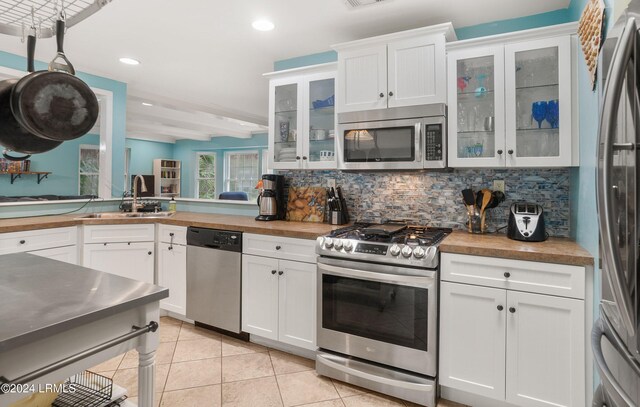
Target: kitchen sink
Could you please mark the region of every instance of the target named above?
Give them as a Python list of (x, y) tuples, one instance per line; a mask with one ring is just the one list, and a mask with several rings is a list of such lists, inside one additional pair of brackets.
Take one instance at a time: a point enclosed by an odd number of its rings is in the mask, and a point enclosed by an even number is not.
[(115, 219), (140, 218), (166, 218), (174, 215), (175, 212), (138, 212), (134, 213), (128, 212), (105, 212), (103, 213), (94, 213), (87, 215), (78, 217), (77, 219), (102, 219), (106, 220)]

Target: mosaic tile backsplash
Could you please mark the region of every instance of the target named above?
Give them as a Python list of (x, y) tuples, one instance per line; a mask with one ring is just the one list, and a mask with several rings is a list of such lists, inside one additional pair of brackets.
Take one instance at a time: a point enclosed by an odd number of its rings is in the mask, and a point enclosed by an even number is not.
[(335, 179), (337, 184), (342, 187), (352, 220), (365, 220), (379, 222), (388, 219), (408, 219), (415, 223), (462, 229), (466, 229), (467, 213), (461, 194), (462, 189), (471, 188), (475, 192), (483, 188), (492, 189), (493, 179), (504, 180), (506, 200), (496, 208), (489, 210), (487, 214), (488, 231), (507, 225), (509, 207), (513, 202), (524, 201), (541, 204), (545, 211), (545, 221), (547, 232), (552, 236), (568, 237), (570, 231), (569, 186), (570, 170), (566, 168), (555, 169), (459, 169), (443, 171), (417, 172), (357, 172), (323, 171), (282, 171), (278, 173), (285, 175), (287, 187), (319, 186), (326, 187), (328, 179)]

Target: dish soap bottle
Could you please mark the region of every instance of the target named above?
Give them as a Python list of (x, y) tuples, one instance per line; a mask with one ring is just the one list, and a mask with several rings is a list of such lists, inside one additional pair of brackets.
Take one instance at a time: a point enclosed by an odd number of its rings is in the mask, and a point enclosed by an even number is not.
[(168, 210), (171, 212), (176, 212), (176, 202), (173, 196), (172, 197), (169, 203)]

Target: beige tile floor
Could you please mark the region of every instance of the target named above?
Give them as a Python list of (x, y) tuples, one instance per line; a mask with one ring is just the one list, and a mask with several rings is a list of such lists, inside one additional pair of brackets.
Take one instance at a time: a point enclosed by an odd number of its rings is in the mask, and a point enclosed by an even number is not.
[[(156, 405), (164, 407), (198, 407), (219, 406), (248, 407), (294, 406), (323, 407), (375, 407), (416, 406), (411, 403), (376, 393), (317, 375), (314, 369), (314, 361), (258, 345), (237, 340), (167, 317), (162, 317), (160, 325), (160, 343), (156, 356)], [(128, 389), (130, 400), (137, 403), (137, 352), (131, 351), (126, 354), (107, 361), (90, 370), (112, 378), (115, 383)], [(441, 399), (437, 407), (452, 407), (461, 405)]]

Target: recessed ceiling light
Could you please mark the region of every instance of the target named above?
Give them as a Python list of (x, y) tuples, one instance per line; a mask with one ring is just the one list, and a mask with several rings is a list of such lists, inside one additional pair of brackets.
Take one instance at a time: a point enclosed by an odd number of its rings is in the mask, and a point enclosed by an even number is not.
[(139, 65), (140, 63), (141, 62), (137, 60), (132, 58), (124, 57), (119, 59), (120, 62), (125, 64), (132, 65)]
[(145, 106), (153, 106), (153, 104), (146, 102), (142, 102), (142, 105)]
[(260, 19), (253, 22), (252, 25), (253, 28), (260, 31), (268, 31), (273, 30), (275, 26), (274, 25), (271, 21), (264, 19)]

